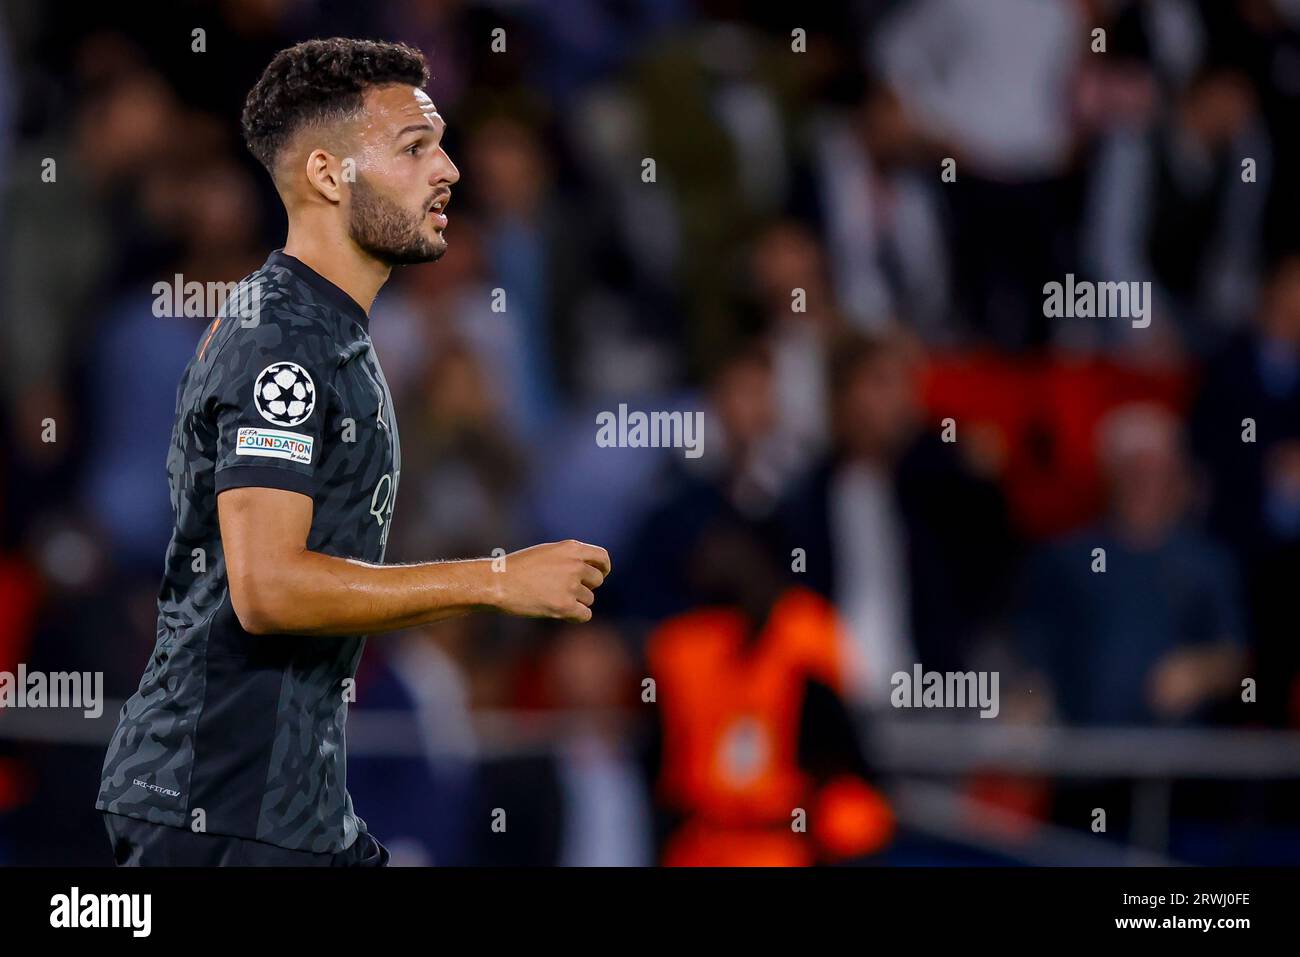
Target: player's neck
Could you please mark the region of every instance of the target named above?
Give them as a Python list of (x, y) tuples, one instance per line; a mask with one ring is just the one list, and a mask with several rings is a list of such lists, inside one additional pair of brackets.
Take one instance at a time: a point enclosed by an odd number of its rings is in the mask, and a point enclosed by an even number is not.
[(341, 289), (357, 302), (368, 315), (379, 290), (389, 277), (392, 268), (367, 255), (345, 238), (332, 237), (303, 228), (295, 229), (291, 223), (284, 247), (284, 253), (297, 259)]

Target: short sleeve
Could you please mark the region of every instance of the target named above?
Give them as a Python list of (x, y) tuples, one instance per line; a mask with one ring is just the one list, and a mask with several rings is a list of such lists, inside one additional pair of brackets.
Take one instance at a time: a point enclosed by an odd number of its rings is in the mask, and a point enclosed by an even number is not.
[(237, 487), (262, 487), (283, 489), (311, 496), (317, 491), (338, 350), (335, 340), (313, 325), (296, 326), (292, 322), (265, 320), (254, 327), (236, 329), (216, 357), (206, 384), (206, 404), (216, 428), (215, 489), (217, 493)]

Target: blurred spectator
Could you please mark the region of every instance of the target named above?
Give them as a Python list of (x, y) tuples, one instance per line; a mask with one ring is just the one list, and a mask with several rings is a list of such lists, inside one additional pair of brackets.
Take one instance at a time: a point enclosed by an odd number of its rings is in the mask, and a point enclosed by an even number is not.
[[(737, 335), (737, 316), (729, 305), (730, 279), (739, 266), (735, 250), (763, 217), (777, 212), (786, 194), (789, 158), (776, 88), (789, 60), (781, 49), (727, 16), (716, 16), (706, 4), (700, 17), (649, 49), (630, 73), (629, 167), (620, 176), (629, 186), (624, 214), (629, 243), (638, 267), (648, 271), (666, 303), (690, 319), (684, 328), (675, 329), (688, 373), (695, 379), (716, 365)], [(655, 163), (653, 183), (641, 181), (647, 158)]]
[[(173, 292), (178, 275), (182, 284), (234, 283), (256, 269), (264, 255), (256, 249), (257, 199), (244, 169), (229, 163), (217, 162), (195, 169), (162, 164), (147, 175), (142, 188), (153, 195), (155, 214), (175, 236), (177, 258), (163, 266), (164, 295), (149, 285), (132, 283), (107, 305), (102, 317), (94, 323), (93, 357), (89, 368), (90, 462), (84, 492), (87, 509), (104, 526), (121, 567), (152, 576), (158, 574), (158, 556), (170, 536), (172, 516), (164, 472), (159, 466), (167, 454), (178, 382), (199, 341), (202, 330), (217, 314), (205, 305), (201, 316), (173, 315)], [(159, 315), (160, 297), (166, 306)]]
[(1287, 450), (1300, 440), (1300, 256), (1292, 256), (1277, 265), (1252, 326), (1235, 337), (1208, 365), (1191, 419), (1195, 449), (1206, 466), (1212, 486), (1210, 527), (1247, 559), (1262, 550), (1300, 538), (1300, 497), (1289, 473)]
[(891, 675), (919, 661), (926, 669), (957, 670), (996, 605), (1013, 543), (997, 487), (973, 474), (939, 434), (923, 430), (916, 380), (916, 357), (909, 343), (895, 335), (868, 337), (853, 333), (833, 345), (830, 376), (834, 446), (788, 495), (778, 511), (788, 554), (806, 555), (807, 585), (833, 600), (843, 617), (850, 640), (848, 693), (859, 705), (884, 706), (888, 701)]
[(845, 326), (829, 277), (826, 260), (816, 233), (794, 220), (779, 220), (766, 228), (757, 236), (749, 256), (749, 291), (760, 325), (770, 342), (777, 431), (773, 466), (782, 471), (801, 468), (811, 456), (823, 451), (828, 440), (829, 425), (826, 404), (825, 368), (833, 339)]
[(653, 824), (648, 787), (636, 740), (626, 733), (626, 713), (632, 681), (631, 660), (617, 631), (605, 624), (589, 628), (562, 628), (557, 645), (547, 661), (546, 682), (551, 700), (571, 716), (566, 737), (557, 754), (559, 781), (565, 799), (559, 862), (566, 866), (644, 866), (653, 863)]
[(1291, 0), (1249, 0), (1235, 4), (1223, 4), (1208, 0), (1198, 0), (1196, 7), (1203, 24), (1207, 48), (1205, 57), (1234, 66), (1251, 79), (1255, 96), (1263, 114), (1272, 151), (1274, 175), (1266, 202), (1264, 240), (1270, 259), (1300, 247), (1300, 223), (1295, 213), (1300, 207), (1300, 178), (1286, 174), (1300, 161), (1300, 132), (1293, 120), (1300, 105), (1300, 74), (1293, 68), (1300, 56), (1300, 10)]
[(770, 460), (763, 455), (773, 440), (776, 419), (770, 354), (757, 341), (739, 350), (720, 367), (709, 390), (709, 404), (705, 414), (705, 454), (695, 459), (669, 458), (657, 482), (662, 495), (648, 510), (627, 548), (624, 568), (608, 583), (620, 611), (638, 622), (653, 623), (688, 609), (702, 598), (692, 589), (686, 557), (692, 555), (708, 527), (722, 518), (757, 522), (767, 517), (779, 488)]
[(1045, 547), (1028, 565), (1018, 637), (1026, 659), (1041, 675), (1062, 719), (1075, 724), (1104, 725), (1176, 723), (1208, 717), (1210, 706), (1240, 688), (1246, 640), (1235, 564), (1187, 522), (1190, 476), (1177, 421), (1163, 408), (1134, 404), (1114, 411), (1099, 427), (1099, 453), (1108, 484), (1109, 506), (1102, 523)]
[(484, 641), (484, 619), (460, 618), (386, 639), (381, 647), (372, 648), (357, 682), (358, 714), (382, 713), (388, 739), (418, 742), (421, 747), (408, 754), (355, 755), (349, 757), (350, 794), (370, 829), (390, 848), (395, 866), (454, 865), (472, 863), (471, 811), (479, 744), (471, 721), (469, 684), (461, 665), (474, 643)]
[(534, 436), (550, 425), (557, 407), (556, 317), (567, 307), (565, 283), (572, 279), (571, 257), (575, 250), (569, 227), (572, 214), (555, 189), (545, 152), (535, 133), (521, 122), (504, 117), (493, 117), (473, 131), (468, 140), (466, 161), (480, 172), (475, 182), (465, 187), (476, 199), (481, 218), (480, 241), (487, 279), (493, 288), (492, 310), (507, 320), (516, 363), (509, 371), (520, 397), (513, 410), (524, 436)]
[(1007, 348), (1041, 343), (1047, 335), (1041, 308), (1042, 285), (1064, 274), (1072, 238), (1067, 176), (1076, 135), (1072, 115), (1081, 58), (1087, 47), (1083, 5), (1069, 0), (920, 0), (902, 5), (870, 43), (886, 76), (920, 128), (939, 145), (941, 156), (955, 160), (954, 181), (941, 183), (950, 199), (956, 301), (977, 334)]
[(793, 208), (807, 215), (826, 238), (836, 297), (858, 328), (879, 327), (893, 318), (928, 337), (942, 336), (950, 316), (946, 235), (941, 216), (940, 185), (936, 172), (938, 158), (895, 91), (875, 79), (866, 82), (859, 101), (845, 118), (828, 114), (813, 125), (811, 159), (798, 180)]
[[(1152, 115), (1112, 130), (1099, 145), (1093, 183), (1094, 228), (1087, 239), (1087, 258), (1097, 278), (1107, 281), (1154, 281), (1158, 315), (1176, 319), (1184, 337), (1202, 346), (1223, 328), (1236, 323), (1254, 292), (1263, 237), (1262, 224), (1271, 171), (1270, 148), (1258, 118), (1254, 94), (1242, 74), (1219, 67), (1207, 67), (1193, 77), (1165, 116)], [(1253, 161), (1253, 178), (1244, 180), (1243, 156)]]
[(408, 397), (401, 485), (402, 521), (395, 525), (390, 552), (394, 560), (421, 560), (455, 545), (470, 543), (485, 554), (495, 548), (516, 548), (522, 533), (518, 499), (526, 477), (526, 458), (506, 427), (485, 371), (470, 350), (451, 341), (434, 357), (422, 382), (423, 392)]
[[(633, 686), (629, 657), (616, 630), (599, 624), (581, 628), (562, 626), (553, 633), (543, 656), (540, 685), (541, 703), (558, 715), (564, 739), (553, 747), (488, 756), (480, 766), (472, 830), (476, 861), (485, 864), (587, 866), (643, 866), (652, 862), (653, 823), (642, 754), (637, 739), (627, 733), (627, 714)], [(489, 827), (504, 814), (505, 828)]]
[(1210, 528), (1232, 548), (1245, 570), (1257, 644), (1260, 712), (1271, 722), (1300, 723), (1300, 653), (1290, 624), (1294, 582), (1300, 571), (1300, 255), (1285, 258), (1274, 271), (1252, 326), (1239, 334), (1209, 363), (1191, 419), (1193, 441), (1210, 483)]
[[(6, 177), (4, 224), (21, 242), (8, 239), (0, 250), (4, 257), (0, 307), (5, 318), (0, 334), (1, 377), (10, 411), (25, 421), (14, 430), (32, 459), (68, 455), (74, 443), (40, 445), (26, 422), (51, 417), (60, 422), (68, 440), (76, 424), (76, 410), (66, 396), (81, 349), (79, 337), (95, 332), (85, 315), (117, 291), (100, 285), (114, 273), (118, 255), (112, 247), (130, 245), (141, 224), (133, 186), (151, 158), (161, 156), (168, 129), (180, 121), (178, 106), (162, 78), (142, 68), (119, 38), (105, 38), (87, 44), (81, 63), (85, 93), (70, 119), (21, 144), (13, 162), (28, 175)], [(110, 238), (110, 224), (117, 220), (118, 232)]]

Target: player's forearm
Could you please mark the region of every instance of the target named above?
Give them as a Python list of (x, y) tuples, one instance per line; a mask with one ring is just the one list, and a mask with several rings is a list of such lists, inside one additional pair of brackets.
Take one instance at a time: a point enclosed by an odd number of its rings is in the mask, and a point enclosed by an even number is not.
[(500, 607), (501, 580), (488, 559), (428, 563), (413, 565), (375, 565), (304, 550), (288, 561), (276, 563), (274, 573), (264, 564), (256, 573), (231, 577), (231, 597), (242, 626), (252, 634), (295, 634), (324, 636), (370, 634), (425, 624), (479, 610), (494, 609)]

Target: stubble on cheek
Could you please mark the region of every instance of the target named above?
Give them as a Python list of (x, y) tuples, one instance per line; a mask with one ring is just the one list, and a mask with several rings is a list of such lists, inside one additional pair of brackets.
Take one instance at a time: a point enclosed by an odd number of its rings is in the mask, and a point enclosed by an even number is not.
[(352, 189), (349, 219), (349, 231), (354, 242), (375, 257), (392, 265), (409, 264), (432, 261), (445, 251), (447, 241), (439, 234), (430, 237), (426, 231), (429, 227), (426, 211), (422, 206), (414, 211), (382, 195), (359, 174)]

